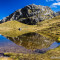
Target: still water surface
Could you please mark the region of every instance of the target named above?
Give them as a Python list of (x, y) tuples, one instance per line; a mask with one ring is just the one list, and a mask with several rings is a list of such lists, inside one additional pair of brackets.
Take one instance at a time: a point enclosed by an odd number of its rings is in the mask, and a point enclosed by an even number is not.
[(41, 49), (43, 52), (50, 50), (51, 49), (53, 49), (59, 46), (60, 44), (60, 43), (58, 43), (51, 39), (45, 37), (39, 34), (35, 33), (26, 33), (28, 34), (19, 35), (21, 36), (11, 37), (5, 36), (5, 37), (1, 35), (0, 36), (0, 53), (12, 52), (17, 53), (33, 53), (33, 51), (38, 52), (36, 53), (41, 53)]

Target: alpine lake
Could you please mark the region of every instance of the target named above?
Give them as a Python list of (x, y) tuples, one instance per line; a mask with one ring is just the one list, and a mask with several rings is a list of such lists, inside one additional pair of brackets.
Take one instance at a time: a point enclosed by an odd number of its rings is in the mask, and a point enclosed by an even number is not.
[[(55, 59), (56, 56), (58, 56), (57, 58), (59, 58), (59, 51), (60, 52), (59, 50), (60, 46), (59, 48), (60, 44), (60, 43), (57, 42), (53, 39), (49, 37), (36, 32), (26, 32), (26, 31), (21, 33), (20, 31), (10, 31), (6, 32), (0, 32), (0, 60), (50, 60)], [(58, 55), (56, 55), (57, 53)]]

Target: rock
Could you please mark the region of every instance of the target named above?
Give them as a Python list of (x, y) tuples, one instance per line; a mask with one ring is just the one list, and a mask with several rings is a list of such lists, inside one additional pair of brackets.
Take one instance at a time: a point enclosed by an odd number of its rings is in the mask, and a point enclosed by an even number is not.
[(26, 24), (33, 25), (37, 24), (37, 23), (47, 19), (50, 19), (56, 16), (56, 13), (51, 10), (48, 6), (44, 6), (32, 4), (30, 5), (28, 5), (21, 9), (17, 10), (13, 13), (0, 21), (0, 23), (2, 23), (13, 20), (17, 20), (18, 21)]
[(33, 52), (40, 53), (46, 53), (46, 51), (44, 50), (38, 49)]
[(45, 48), (41, 49), (37, 49), (33, 52), (40, 53), (45, 53), (49, 50), (51, 49), (48, 48)]
[(17, 29), (20, 31), (21, 29), (22, 28)]
[(0, 53), (0, 57), (5, 55), (4, 54), (4, 53)]

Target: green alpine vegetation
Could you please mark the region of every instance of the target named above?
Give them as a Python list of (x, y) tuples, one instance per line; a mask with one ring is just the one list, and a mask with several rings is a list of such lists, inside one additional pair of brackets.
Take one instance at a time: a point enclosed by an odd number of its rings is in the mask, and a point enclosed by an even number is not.
[(19, 30), (17, 29), (21, 28), (21, 32), (20, 30), (21, 35), (25, 33), (24, 32), (26, 33), (31, 32), (36, 32), (40, 34), (40, 33), (46, 36), (48, 36), (56, 40), (60, 35), (60, 16), (58, 16), (49, 20), (45, 20), (41, 22), (40, 22), (36, 25), (29, 25), (21, 23), (17, 21), (10, 21), (0, 24), (0, 33), (6, 32), (5, 33), (9, 31), (15, 30)]

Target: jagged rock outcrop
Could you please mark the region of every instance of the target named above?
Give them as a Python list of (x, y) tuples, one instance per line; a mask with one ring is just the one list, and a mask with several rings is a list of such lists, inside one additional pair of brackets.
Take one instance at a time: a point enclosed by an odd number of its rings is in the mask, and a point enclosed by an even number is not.
[(23, 23), (33, 25), (37, 23), (38, 22), (39, 22), (43, 20), (50, 19), (56, 16), (56, 13), (51, 10), (48, 6), (44, 6), (32, 4), (30, 5), (28, 5), (23, 8), (16, 11), (10, 15), (0, 21), (0, 23), (7, 22), (7, 21), (16, 20)]

